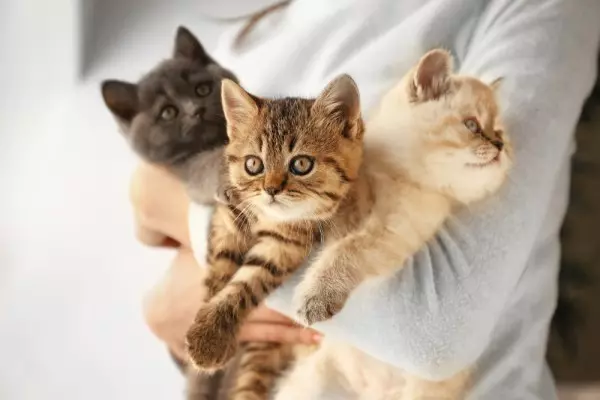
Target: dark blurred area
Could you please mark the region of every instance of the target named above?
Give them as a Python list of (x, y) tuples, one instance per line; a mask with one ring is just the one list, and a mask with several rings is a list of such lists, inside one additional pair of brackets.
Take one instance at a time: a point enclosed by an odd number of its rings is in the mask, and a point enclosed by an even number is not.
[(598, 385), (600, 381), (600, 305), (600, 219), (600, 81), (597, 80), (595, 87), (584, 107), (576, 132), (577, 149), (573, 157), (570, 202), (561, 235), (562, 243), (562, 260), (560, 276), (560, 295), (553, 323), (549, 346), (548, 358), (557, 379), (563, 385)]

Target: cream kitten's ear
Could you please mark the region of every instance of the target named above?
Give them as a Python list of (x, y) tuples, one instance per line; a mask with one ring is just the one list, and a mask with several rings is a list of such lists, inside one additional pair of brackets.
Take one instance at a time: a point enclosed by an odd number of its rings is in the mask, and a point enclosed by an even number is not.
[[(342, 123), (350, 123), (351, 130), (355, 130), (355, 124), (361, 117), (359, 90), (354, 80), (348, 74), (343, 74), (331, 81), (318, 97), (312, 107), (312, 111), (323, 117), (338, 119)], [(347, 133), (352, 135), (352, 131)]]
[(412, 81), (410, 85), (411, 97), (416, 101), (427, 101), (437, 99), (450, 90), (450, 77), (453, 61), (450, 53), (442, 49), (433, 49), (421, 58), (415, 70)]
[(505, 78), (501, 77), (499, 77), (489, 84), (489, 85), (492, 90), (497, 93), (497, 92), (502, 85), (503, 79)]
[(230, 138), (237, 132), (237, 127), (249, 123), (252, 119), (258, 115), (258, 105), (255, 99), (236, 83), (228, 79), (223, 79), (221, 89), (222, 105), (225, 117), (227, 121), (228, 127), (227, 131)]

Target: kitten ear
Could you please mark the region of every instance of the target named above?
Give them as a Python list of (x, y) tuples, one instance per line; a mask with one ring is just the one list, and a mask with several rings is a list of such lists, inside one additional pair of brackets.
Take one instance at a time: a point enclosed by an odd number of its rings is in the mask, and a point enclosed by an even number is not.
[(425, 54), (420, 60), (415, 70), (410, 87), (412, 97), (417, 101), (427, 101), (437, 99), (446, 93), (450, 90), (450, 75), (452, 71), (453, 59), (448, 51), (441, 49), (434, 49)]
[(139, 108), (139, 103), (137, 91), (137, 85), (125, 82), (114, 80), (107, 80), (102, 82), (101, 87), (102, 96), (107, 107), (118, 120), (126, 125), (130, 124), (133, 119), (138, 112)]
[(175, 46), (173, 56), (175, 58), (183, 58), (199, 62), (204, 65), (215, 63), (212, 59), (206, 52), (198, 40), (187, 28), (180, 26), (177, 30), (175, 41)]
[(360, 103), (360, 96), (358, 88), (354, 80), (348, 74), (343, 74), (332, 80), (317, 98), (312, 107), (313, 112), (329, 117), (337, 118), (341, 122), (348, 123), (349, 131), (344, 132), (350, 137), (356, 135), (358, 126), (356, 123), (361, 117)]
[(503, 77), (499, 77), (489, 84), (490, 88), (496, 93), (497, 93), (502, 84), (504, 78)]
[(223, 79), (221, 85), (221, 96), (223, 109), (228, 127), (227, 131), (230, 138), (237, 131), (236, 127), (242, 125), (246, 124), (251, 120), (258, 115), (258, 105), (256, 100), (241, 87), (230, 79)]

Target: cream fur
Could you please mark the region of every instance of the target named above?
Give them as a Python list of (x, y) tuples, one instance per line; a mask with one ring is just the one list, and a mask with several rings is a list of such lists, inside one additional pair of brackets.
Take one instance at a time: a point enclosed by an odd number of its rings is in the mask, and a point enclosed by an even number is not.
[[(330, 232), (323, 250), (296, 290), (295, 300), (300, 320), (308, 324), (330, 318), (329, 310), (339, 311), (353, 289), (366, 279), (395, 272), (434, 235), (455, 206), (468, 204), (495, 193), (505, 180), (512, 163), (512, 150), (504, 134), (492, 88), (473, 78), (451, 75), (451, 58), (445, 51), (434, 50), (423, 57), (418, 66), (387, 94), (367, 125), (364, 164), (345, 210), (343, 205), (334, 223), (340, 230)], [(468, 370), (443, 382), (433, 382), (414, 377), (375, 359), (347, 345), (328, 338), (316, 352), (299, 361), (281, 386), (275, 400), (317, 399), (323, 384), (332, 379), (340, 380), (358, 399), (381, 400), (416, 399), (462, 399), (468, 380)], [(481, 126), (481, 132), (475, 134), (465, 127), (465, 119), (475, 118)], [(503, 148), (492, 141), (502, 141)]]

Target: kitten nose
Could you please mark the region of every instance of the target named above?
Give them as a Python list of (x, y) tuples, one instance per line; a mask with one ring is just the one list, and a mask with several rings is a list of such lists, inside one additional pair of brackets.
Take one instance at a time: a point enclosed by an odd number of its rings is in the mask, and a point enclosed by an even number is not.
[(193, 117), (197, 119), (201, 119), (203, 118), (206, 111), (204, 107), (199, 107), (195, 109), (193, 113)]
[(272, 186), (264, 188), (264, 191), (271, 196), (274, 196), (282, 191), (282, 187), (279, 187)]
[(492, 145), (496, 147), (499, 150), (497, 151), (502, 151), (503, 147), (504, 147), (504, 143), (502, 141), (498, 140), (495, 140), (491, 141)]

